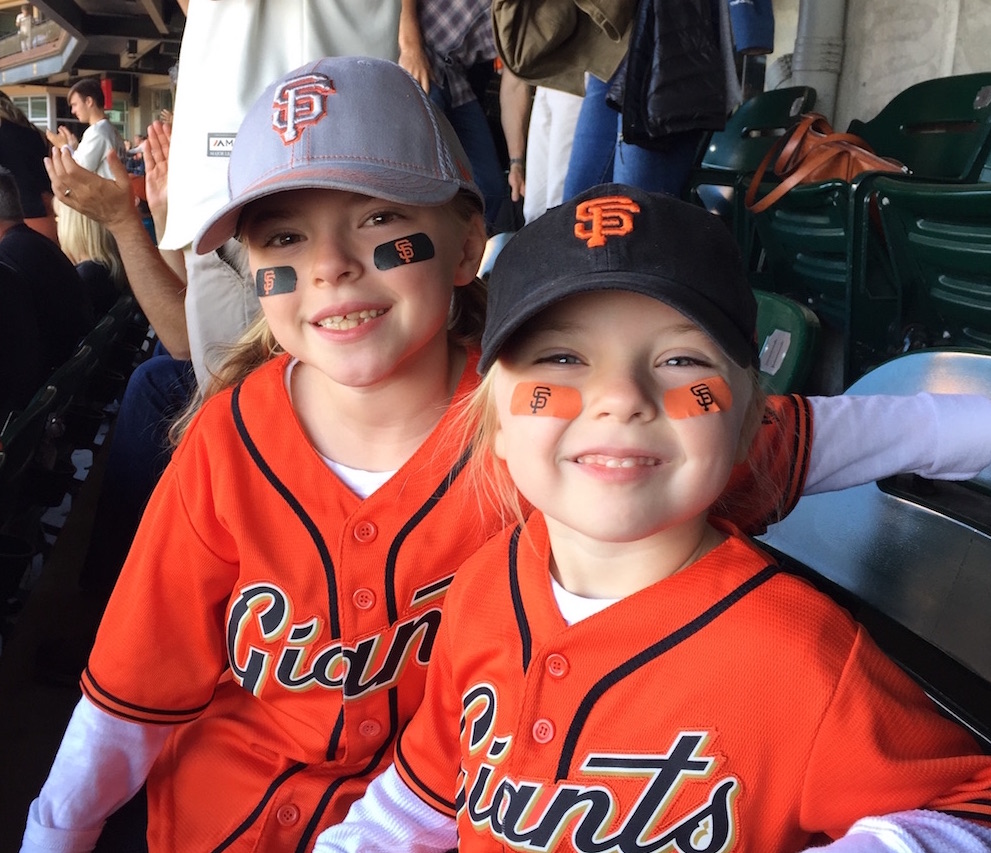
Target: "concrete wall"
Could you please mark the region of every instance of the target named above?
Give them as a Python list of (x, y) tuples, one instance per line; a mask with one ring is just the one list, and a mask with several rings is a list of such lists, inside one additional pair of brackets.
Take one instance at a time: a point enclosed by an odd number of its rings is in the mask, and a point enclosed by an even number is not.
[[(991, 2), (987, 0), (848, 0), (847, 7), (843, 63), (838, 85), (834, 126), (844, 128), (852, 118), (869, 119), (898, 92), (919, 81), (936, 77), (991, 70)], [(776, 33), (774, 54), (768, 58), (768, 66), (793, 50), (798, 21), (799, 0), (774, 0)]]

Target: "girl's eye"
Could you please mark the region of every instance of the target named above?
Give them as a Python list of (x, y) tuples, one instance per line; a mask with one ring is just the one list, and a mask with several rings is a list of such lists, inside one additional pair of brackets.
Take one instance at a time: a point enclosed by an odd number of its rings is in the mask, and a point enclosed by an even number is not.
[(688, 356), (673, 356), (665, 359), (662, 363), (664, 366), (683, 367), (693, 367), (698, 366), (707, 367), (711, 366), (709, 363), (699, 358)]
[(568, 353), (556, 353), (538, 358), (535, 363), (540, 364), (555, 364), (566, 365), (581, 364), (582, 362), (579, 356)]
[(368, 222), (373, 225), (385, 225), (390, 223), (399, 218), (398, 214), (392, 211), (380, 211), (368, 217)]
[(301, 241), (303, 237), (294, 233), (278, 233), (267, 239), (263, 244), (267, 247), (283, 247), (293, 245)]

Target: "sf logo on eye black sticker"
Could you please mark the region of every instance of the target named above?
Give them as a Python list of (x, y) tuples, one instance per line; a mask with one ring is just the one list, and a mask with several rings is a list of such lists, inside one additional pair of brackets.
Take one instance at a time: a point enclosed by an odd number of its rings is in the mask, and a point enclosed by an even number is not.
[(701, 406), (707, 413), (712, 406), (716, 405), (716, 401), (712, 392), (707, 383), (700, 383), (690, 387), (690, 392), (695, 396), (699, 406)]
[(388, 270), (396, 267), (427, 260), (434, 257), (434, 246), (427, 234), (420, 232), (377, 246), (374, 251), (374, 263), (376, 268), (380, 270)]
[(256, 295), (262, 297), (293, 292), (296, 287), (297, 277), (294, 268), (286, 266), (259, 269), (256, 274)]

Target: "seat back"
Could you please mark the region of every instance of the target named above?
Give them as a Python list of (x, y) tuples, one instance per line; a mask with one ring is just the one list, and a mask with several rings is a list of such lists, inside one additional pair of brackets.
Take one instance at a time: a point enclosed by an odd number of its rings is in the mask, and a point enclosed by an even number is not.
[(877, 242), (869, 240), (871, 225), (866, 196), (855, 186), (838, 180), (816, 185), (795, 187), (776, 204), (753, 217), (763, 253), (760, 273), (753, 280), (757, 287), (786, 295), (815, 311), (822, 325), (821, 360), (829, 365), (832, 372), (822, 378), (818, 391), (838, 394), (866, 370), (886, 357), (899, 324), (900, 300), (887, 254)]
[[(901, 476), (840, 491), (803, 497), (789, 516), (771, 527), (761, 540), (780, 555), (784, 564), (807, 576), (845, 603), (869, 629), (882, 648), (925, 685), (935, 699), (991, 746), (991, 584), (987, 573), (991, 560), (991, 472), (990, 468), (970, 482), (931, 481), (911, 476)], [(910, 394), (922, 391), (991, 395), (991, 353), (933, 349), (913, 352), (893, 359), (866, 374), (847, 390), (848, 394)], [(911, 430), (912, 424), (886, 424), (891, 430)]]
[(766, 152), (800, 114), (811, 110), (816, 100), (816, 90), (807, 86), (796, 86), (762, 92), (742, 103), (727, 120), (725, 128), (712, 134), (701, 160), (700, 169), (704, 171), (718, 171), (747, 175), (755, 172)]
[(903, 322), (917, 344), (991, 347), (991, 184), (938, 184), (879, 179), (876, 183), (879, 214), (898, 285), (904, 295)]
[(848, 130), (862, 137), (880, 154), (895, 158), (909, 166), (917, 177), (975, 182), (980, 180), (991, 150), (991, 71), (925, 80), (909, 87), (898, 94), (870, 121), (852, 121)]
[(22, 476), (34, 458), (44, 439), (57, 402), (57, 388), (51, 384), (46, 384), (39, 389), (23, 411), (11, 415), (0, 431), (0, 525), (15, 506)]
[(754, 290), (758, 308), (757, 319), (758, 346), (760, 357), (760, 377), (763, 388), (767, 393), (776, 394), (796, 393), (802, 390), (811, 371), (817, 350), (820, 325), (816, 314), (806, 307), (782, 295), (759, 290)]
[(746, 186), (768, 150), (801, 113), (811, 110), (815, 104), (816, 92), (811, 86), (795, 86), (763, 92), (742, 103), (728, 119), (725, 128), (711, 135), (699, 165), (691, 175), (687, 190), (687, 200), (699, 203), (727, 219), (745, 258), (749, 260), (753, 253), (753, 226), (743, 201)]

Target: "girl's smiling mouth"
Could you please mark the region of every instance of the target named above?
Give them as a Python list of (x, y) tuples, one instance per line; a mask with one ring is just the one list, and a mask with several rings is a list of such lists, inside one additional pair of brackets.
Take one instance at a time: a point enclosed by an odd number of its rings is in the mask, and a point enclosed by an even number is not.
[(364, 310), (350, 312), (346, 314), (331, 315), (316, 321), (315, 325), (327, 329), (344, 331), (352, 329), (386, 313), (387, 309), (362, 309)]

